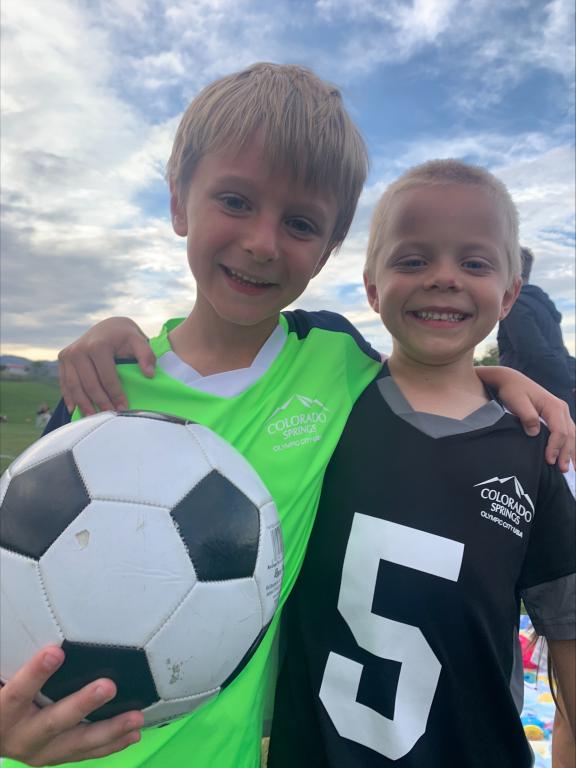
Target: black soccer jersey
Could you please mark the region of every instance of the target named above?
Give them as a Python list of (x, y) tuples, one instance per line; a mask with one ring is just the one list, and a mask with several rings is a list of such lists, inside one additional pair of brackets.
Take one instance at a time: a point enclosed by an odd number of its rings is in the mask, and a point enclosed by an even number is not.
[(321, 503), (302, 571), (286, 612), (287, 649), (277, 688), (269, 768), (521, 768), (532, 766), (532, 755), (519, 718), (522, 705), (522, 669), (518, 643), (519, 601), (523, 598), (537, 630), (552, 639), (576, 638), (575, 593), (575, 512), (572, 496), (559, 470), (544, 463), (545, 431), (537, 438), (527, 438), (516, 419), (493, 400), (462, 421), (413, 412), (386, 369), (357, 402), (327, 471)]

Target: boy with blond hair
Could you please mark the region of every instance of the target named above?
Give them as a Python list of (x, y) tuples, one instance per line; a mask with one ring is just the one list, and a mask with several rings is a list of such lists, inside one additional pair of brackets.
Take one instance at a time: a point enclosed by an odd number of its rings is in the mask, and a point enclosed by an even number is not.
[(482, 383), (473, 364), (474, 348), (510, 309), (518, 293), (520, 268), (516, 209), (504, 185), (485, 170), (456, 161), (431, 161), (408, 171), (386, 190), (374, 213), (364, 275), (367, 299), (393, 337), (393, 351), (379, 375), (357, 401), (326, 473), (320, 505), (301, 573), (285, 612), (287, 649), (277, 686), (269, 768), (447, 768), (530, 768), (533, 758), (521, 724), (523, 680), (518, 641), (519, 604), (522, 598), (539, 634), (546, 635), (573, 733), (576, 679), (576, 519), (572, 495), (559, 469), (544, 462), (545, 434), (531, 440)]
[[(250, 460), (275, 498), (284, 534), (285, 568), (280, 604), (287, 598), (300, 567), (320, 494), (324, 471), (355, 400), (379, 371), (380, 359), (343, 317), (330, 313), (282, 312), (306, 287), (346, 236), (366, 174), (367, 160), (363, 141), (343, 107), (338, 91), (301, 67), (258, 64), (211, 84), (191, 103), (179, 127), (168, 168), (172, 221), (176, 234), (187, 238), (188, 261), (197, 286), (196, 302), (185, 320), (170, 320), (150, 345), (158, 363), (154, 380), (142, 377), (135, 360), (114, 365), (109, 346), (95, 346), (89, 338), (75, 347), (72, 364), (63, 356), (64, 397), (68, 406), (77, 403), (90, 411), (89, 399), (69, 392), (93, 392), (98, 406), (110, 407), (105, 383), (119, 375), (130, 407), (168, 412), (204, 424), (228, 440)], [(132, 712), (91, 725), (78, 724), (81, 719), (114, 697), (114, 683), (103, 678), (41, 711), (32, 701), (50, 674), (65, 661), (61, 648), (42, 649), (0, 692), (2, 748), (6, 754), (36, 765), (106, 757), (106, 767), (174, 768), (191, 763), (197, 768), (252, 768), (259, 764), (263, 703), (271, 666), (270, 653), (277, 625), (277, 616), (245, 669), (216, 699), (168, 726), (143, 733), (141, 742), (113, 757), (107, 756), (140, 739), (141, 713)], [(554, 399), (546, 399), (518, 374), (509, 374), (510, 406), (525, 409), (526, 393), (532, 393), (560, 426), (565, 415)], [(135, 327), (122, 320), (104, 326), (104, 338), (127, 336), (114, 351), (136, 353), (143, 366), (149, 349)], [(67, 409), (61, 406), (51, 427), (67, 422)], [(97, 366), (83, 352), (97, 348)], [(558, 450), (552, 443), (549, 459), (555, 460)], [(499, 383), (507, 376), (492, 372)]]
[[(363, 140), (345, 110), (338, 91), (302, 67), (258, 64), (211, 84), (196, 97), (182, 118), (168, 165), (172, 223), (177, 236), (186, 237), (188, 261), (196, 283), (196, 300), (188, 318), (168, 322), (151, 344), (160, 364), (154, 381), (142, 376), (135, 362), (117, 365), (131, 407), (169, 413), (207, 425), (234, 445), (253, 464), (275, 500), (282, 527), (285, 549), (281, 604), (292, 587), (302, 560), (320, 493), (323, 474), (355, 399), (380, 369), (380, 358), (344, 318), (327, 313), (279, 312), (299, 296), (347, 234), (366, 175), (367, 157)], [(100, 678), (81, 691), (39, 711), (32, 701), (50, 674), (64, 662), (60, 647), (42, 651), (0, 690), (2, 754), (37, 766), (106, 756), (106, 766), (252, 768), (260, 763), (263, 701), (268, 682), (270, 652), (277, 626), (277, 615), (247, 666), (221, 694), (198, 710), (162, 728), (140, 732), (142, 713), (131, 712), (87, 726), (78, 722), (115, 696), (113, 682)], [(134, 743), (128, 750), (113, 757), (108, 755)]]

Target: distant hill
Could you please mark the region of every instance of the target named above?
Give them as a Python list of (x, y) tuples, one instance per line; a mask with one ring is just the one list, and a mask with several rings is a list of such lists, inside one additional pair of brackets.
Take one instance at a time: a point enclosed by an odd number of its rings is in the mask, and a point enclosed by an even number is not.
[(0, 366), (25, 366), (29, 368), (31, 376), (50, 377), (58, 377), (58, 361), (35, 361), (24, 357), (13, 355), (4, 354), (0, 356)]
[(0, 365), (13, 364), (29, 364), (32, 362), (26, 358), (13, 355), (0, 355)]

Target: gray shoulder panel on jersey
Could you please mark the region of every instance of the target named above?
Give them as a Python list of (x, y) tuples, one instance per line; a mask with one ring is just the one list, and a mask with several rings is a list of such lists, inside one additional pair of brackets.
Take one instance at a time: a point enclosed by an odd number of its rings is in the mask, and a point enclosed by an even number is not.
[(549, 640), (576, 640), (576, 574), (569, 574), (557, 579), (523, 590), (521, 594), (533, 625), (538, 634), (544, 636)]
[(415, 411), (405, 398), (397, 384), (391, 376), (380, 378), (377, 382), (380, 393), (394, 413), (420, 431), (433, 438), (439, 438), (462, 434), (491, 426), (498, 422), (506, 412), (502, 406), (494, 400), (488, 402), (462, 420)]

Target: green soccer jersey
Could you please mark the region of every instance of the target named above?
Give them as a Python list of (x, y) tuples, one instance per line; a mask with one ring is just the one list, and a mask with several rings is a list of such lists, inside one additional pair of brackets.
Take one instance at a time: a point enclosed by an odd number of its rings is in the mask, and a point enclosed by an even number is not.
[[(274, 498), (281, 523), (284, 543), (284, 576), (279, 605), (285, 601), (300, 569), (319, 499), (324, 472), (355, 400), (380, 369), (379, 357), (343, 317), (330, 313), (284, 312), (279, 321), (285, 337), (279, 352), (261, 376), (237, 395), (223, 396), (203, 391), (167, 374), (159, 366), (153, 380), (143, 377), (135, 363), (124, 363), (117, 366), (131, 408), (164, 411), (208, 426), (236, 447), (254, 466)], [(78, 768), (154, 768), (254, 768), (259, 765), (264, 699), (269, 681), (271, 650), (280, 615), (278, 611), (254, 656), (238, 676), (222, 693), (198, 710), (164, 727), (144, 729), (141, 742), (115, 755), (99, 760), (79, 762)], [(168, 332), (176, 323), (171, 320), (151, 343), (157, 359), (171, 351)]]

